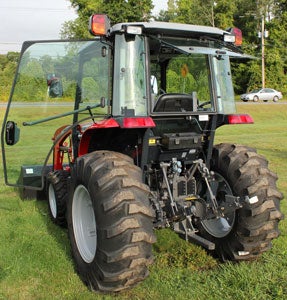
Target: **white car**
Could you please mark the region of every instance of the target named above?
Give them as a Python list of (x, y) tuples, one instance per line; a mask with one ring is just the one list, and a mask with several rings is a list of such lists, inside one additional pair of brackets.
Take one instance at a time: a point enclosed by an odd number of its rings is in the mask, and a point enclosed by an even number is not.
[(276, 102), (283, 97), (281, 92), (277, 91), (273, 89), (267, 88), (265, 88), (261, 89), (255, 89), (248, 93), (244, 94), (243, 93), (240, 97), (243, 102), (252, 101), (257, 102), (258, 100), (262, 100), (265, 102), (269, 101), (267, 100), (272, 100), (275, 102)]

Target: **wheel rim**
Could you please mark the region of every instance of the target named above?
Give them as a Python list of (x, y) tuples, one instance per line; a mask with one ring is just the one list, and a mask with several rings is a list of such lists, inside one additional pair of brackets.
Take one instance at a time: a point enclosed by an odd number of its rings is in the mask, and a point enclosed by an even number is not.
[[(215, 218), (201, 221), (204, 228), (209, 234), (217, 238), (221, 238), (227, 236), (231, 231), (233, 227), (235, 220), (235, 211), (227, 214), (223, 217)], [(215, 172), (215, 181), (211, 185), (212, 191), (216, 197), (217, 201), (219, 205), (225, 200), (225, 194), (233, 194), (231, 189), (229, 185), (225, 179), (219, 174)], [(207, 195), (208, 202), (210, 197)]]
[(276, 96), (273, 98), (274, 103), (275, 102), (277, 102), (279, 98)]
[(91, 263), (94, 259), (97, 247), (97, 241), (96, 222), (93, 208), (92, 203), (89, 192), (83, 185), (78, 185), (74, 193), (72, 207), (72, 218), (74, 234), (76, 243), (80, 254), (83, 260), (87, 263)]
[(49, 184), (49, 192), (48, 190), (49, 196), (49, 205), (51, 213), (53, 218), (56, 218), (57, 216), (57, 205), (55, 192), (54, 188), (52, 184)]
[(254, 102), (258, 102), (259, 99), (258, 96), (254, 96), (253, 100)]

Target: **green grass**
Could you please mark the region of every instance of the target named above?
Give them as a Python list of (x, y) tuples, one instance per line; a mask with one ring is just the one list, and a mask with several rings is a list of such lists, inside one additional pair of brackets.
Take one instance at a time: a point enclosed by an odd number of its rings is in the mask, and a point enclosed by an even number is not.
[[(20, 200), (17, 190), (4, 186), (2, 166), (0, 176), (0, 299), (135, 299), (257, 299), (285, 299), (287, 295), (287, 225), (285, 220), (280, 223), (281, 236), (273, 242), (273, 248), (260, 257), (257, 261), (237, 264), (222, 264), (210, 256), (200, 247), (187, 243), (179, 238), (169, 230), (157, 231), (158, 242), (154, 246), (155, 263), (150, 267), (150, 276), (142, 283), (133, 289), (116, 295), (101, 295), (90, 292), (75, 273), (66, 230), (60, 228), (51, 223), (47, 211), (47, 203), (43, 201), (24, 201)], [(238, 105), (239, 112), (246, 112), (251, 114), (255, 121), (255, 125), (241, 125), (225, 126), (219, 129), (216, 142), (227, 142), (244, 144), (257, 148), (259, 153), (267, 157), (270, 163), (270, 168), (277, 173), (279, 178), (278, 183), (279, 188), (286, 196), (287, 190), (287, 176), (286, 172), (287, 160), (287, 106), (279, 103), (270, 105), (258, 104)], [(281, 210), (287, 215), (286, 201), (282, 200)], [(3, 110), (0, 115), (3, 120)]]

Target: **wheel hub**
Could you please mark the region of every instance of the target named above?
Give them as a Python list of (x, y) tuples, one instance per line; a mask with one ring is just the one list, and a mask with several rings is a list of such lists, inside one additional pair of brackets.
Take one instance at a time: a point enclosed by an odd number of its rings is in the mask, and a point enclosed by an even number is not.
[[(202, 225), (209, 234), (217, 238), (221, 238), (224, 237), (230, 233), (233, 227), (235, 220), (235, 208), (234, 210), (230, 210), (226, 212), (223, 216), (219, 216), (211, 218), (201, 221)], [(234, 197), (228, 196), (233, 194), (231, 189), (229, 185), (225, 179), (219, 174), (215, 173), (214, 177), (215, 181), (211, 184), (211, 188), (213, 193), (216, 197), (217, 202), (219, 207), (224, 207), (226, 203), (227, 199)], [(209, 196), (206, 195), (208, 200)], [(235, 196), (234, 199), (238, 199)]]

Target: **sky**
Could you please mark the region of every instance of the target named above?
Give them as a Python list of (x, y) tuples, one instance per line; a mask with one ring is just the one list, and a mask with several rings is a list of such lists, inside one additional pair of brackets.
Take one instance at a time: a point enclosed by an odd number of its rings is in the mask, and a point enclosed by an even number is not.
[[(60, 38), (60, 32), (62, 25), (65, 21), (76, 19), (75, 11), (71, 8), (70, 1), (66, 0), (0, 0), (0, 17), (1, 23), (0, 30), (0, 54), (6, 53), (9, 51), (20, 51), (22, 43), (27, 40), (41, 40), (56, 39)], [(155, 5), (154, 14), (158, 14), (161, 9), (167, 9), (167, 0), (153, 0), (153, 4)]]

